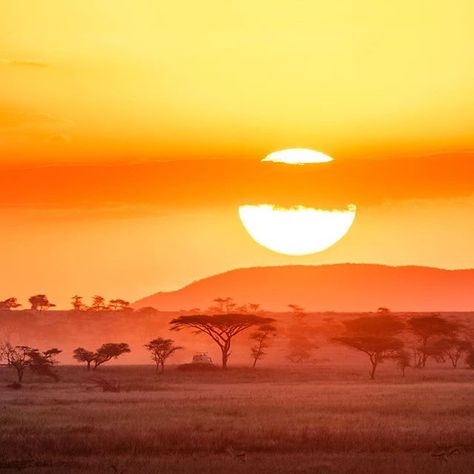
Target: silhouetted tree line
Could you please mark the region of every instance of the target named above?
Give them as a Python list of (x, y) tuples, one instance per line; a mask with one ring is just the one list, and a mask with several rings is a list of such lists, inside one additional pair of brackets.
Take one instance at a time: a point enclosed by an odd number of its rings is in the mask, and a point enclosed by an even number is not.
[[(130, 302), (120, 298), (107, 300), (103, 297), (99, 295), (92, 296), (92, 301), (90, 305), (85, 304), (82, 296), (76, 295), (72, 297), (71, 304), (74, 311), (133, 311), (133, 309), (130, 305)], [(31, 306), (31, 310), (38, 311), (46, 311), (51, 308), (56, 307), (54, 303), (50, 302), (47, 296), (43, 294), (40, 294), (29, 297), (28, 301)], [(22, 306), (15, 297), (10, 297), (0, 302), (0, 311), (7, 311), (16, 309)]]
[[(388, 308), (380, 307), (375, 315), (358, 317), (353, 319), (342, 321), (343, 328), (337, 336), (329, 339), (333, 342), (366, 354), (370, 364), (369, 377), (374, 380), (378, 366), (387, 360), (395, 361), (403, 376), (407, 367), (423, 369), (430, 358), (438, 363), (449, 362), (454, 369), (463, 359), (470, 368), (474, 368), (474, 346), (469, 329), (459, 322), (443, 318), (440, 314), (418, 315), (405, 319), (391, 313)], [(273, 318), (267, 317), (258, 304), (236, 305), (231, 297), (215, 299), (213, 305), (205, 311), (195, 308), (170, 321), (170, 329), (174, 331), (189, 330), (196, 334), (205, 334), (221, 351), (221, 367), (227, 369), (234, 337), (252, 328), (249, 338), (251, 359), (253, 368), (264, 357), (277, 331)], [(55, 356), (62, 351), (55, 348), (43, 352), (27, 346), (14, 346), (4, 342), (0, 347), (0, 360), (4, 360), (8, 366), (15, 369), (20, 383), (27, 368), (38, 374), (57, 379), (57, 374), (52, 368), (56, 363)], [(295, 363), (307, 362), (317, 347), (315, 341), (316, 329), (310, 325), (304, 308), (292, 303), (289, 307), (291, 314), (291, 321), (285, 333), (288, 340), (287, 359)], [(87, 370), (95, 370), (100, 366), (131, 351), (127, 343), (112, 343), (108, 342), (93, 351), (79, 346), (73, 352), (74, 359), (86, 364)], [(144, 344), (156, 366), (156, 373), (163, 373), (166, 362), (175, 352), (182, 349), (174, 340), (158, 337)], [(102, 297), (95, 295), (89, 308), (83, 305), (81, 296), (73, 296), (73, 306), (76, 311), (103, 311), (108, 310), (123, 311), (130, 303), (119, 299), (107, 301)], [(30, 302), (39, 312), (53, 306), (43, 294), (30, 298)], [(0, 303), (12, 309), (20, 306), (14, 297)], [(144, 308), (149, 312), (155, 308)]]

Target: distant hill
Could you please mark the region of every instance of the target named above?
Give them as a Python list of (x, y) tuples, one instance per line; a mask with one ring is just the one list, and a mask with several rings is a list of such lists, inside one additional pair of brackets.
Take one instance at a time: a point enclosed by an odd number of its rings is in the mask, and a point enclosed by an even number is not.
[(198, 307), (204, 309), (211, 305), (214, 298), (232, 296), (237, 303), (260, 303), (264, 309), (274, 311), (286, 311), (288, 304), (298, 304), (311, 311), (338, 311), (342, 312), (373, 311), (382, 306), (395, 311), (474, 311), (474, 269), (462, 270), (449, 270), (417, 266), (403, 266), (397, 267), (372, 264), (335, 264), (316, 266), (284, 266), (247, 268), (233, 270), (197, 281), (176, 291), (157, 293), (139, 300), (133, 306), (137, 308), (151, 306), (163, 311), (173, 311)]

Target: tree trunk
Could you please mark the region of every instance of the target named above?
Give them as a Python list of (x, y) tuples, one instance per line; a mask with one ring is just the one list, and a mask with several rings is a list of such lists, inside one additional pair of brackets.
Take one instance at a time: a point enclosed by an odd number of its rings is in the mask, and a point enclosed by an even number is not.
[(23, 379), (24, 373), (24, 369), (20, 368), (15, 369), (17, 370), (17, 375), (19, 384), (20, 382), (21, 384)]
[(164, 361), (161, 361), (161, 374), (164, 374)]
[(91, 361), (87, 361), (87, 371), (90, 371), (91, 369)]
[(370, 357), (370, 361), (372, 366), (370, 373), (370, 377), (372, 381), (373, 380), (375, 379), (375, 373), (378, 363), (377, 359), (374, 357)]
[(255, 356), (254, 361), (252, 367), (253, 368), (257, 367), (256, 366), (256, 365), (258, 358), (256, 357)]

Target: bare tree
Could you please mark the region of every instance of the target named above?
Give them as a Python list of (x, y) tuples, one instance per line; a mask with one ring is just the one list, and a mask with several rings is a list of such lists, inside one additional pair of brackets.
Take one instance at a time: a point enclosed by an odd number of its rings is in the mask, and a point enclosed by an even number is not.
[(222, 368), (226, 370), (229, 357), (231, 354), (231, 343), (234, 336), (252, 327), (273, 323), (275, 319), (262, 317), (251, 314), (234, 314), (201, 315), (184, 315), (174, 319), (170, 323), (172, 330), (180, 330), (186, 328), (190, 328), (196, 333), (203, 333), (207, 335), (219, 346), (222, 356)]
[(253, 363), (252, 367), (255, 368), (257, 361), (262, 359), (266, 354), (265, 350), (270, 346), (269, 341), (270, 337), (275, 336), (276, 328), (270, 324), (266, 324), (259, 327), (257, 331), (253, 332), (250, 336), (251, 341), (253, 342), (250, 348), (251, 352), (251, 358), (253, 359)]
[(26, 369), (29, 367), (32, 371), (40, 375), (48, 376), (58, 381), (58, 377), (56, 373), (52, 371), (52, 366), (56, 363), (55, 356), (62, 352), (61, 350), (54, 348), (41, 352), (37, 349), (32, 348), (28, 346), (14, 346), (7, 342), (0, 346), (0, 359), (6, 360), (8, 366), (14, 368), (17, 374), (18, 383), (22, 383)]
[(5, 360), (8, 366), (16, 370), (18, 383), (22, 383), (25, 371), (30, 364), (30, 357), (29, 355), (32, 349), (28, 346), (14, 346), (7, 342), (0, 345), (0, 359)]
[(156, 338), (145, 345), (156, 365), (156, 372), (160, 371), (162, 375), (164, 372), (164, 366), (167, 359), (178, 350), (184, 349), (180, 346), (175, 346), (173, 339)]
[(78, 347), (73, 352), (73, 358), (77, 360), (79, 362), (85, 362), (87, 365), (87, 369), (89, 372), (91, 368), (91, 364), (95, 359), (97, 354), (94, 352), (84, 349), (86, 348)]

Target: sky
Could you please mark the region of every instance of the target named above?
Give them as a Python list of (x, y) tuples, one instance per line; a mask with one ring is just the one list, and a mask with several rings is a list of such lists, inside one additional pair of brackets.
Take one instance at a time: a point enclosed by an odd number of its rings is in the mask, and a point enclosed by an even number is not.
[[(33, 293), (44, 293), (64, 308), (72, 295), (122, 297), (132, 301), (156, 291), (174, 289), (199, 278), (238, 267), (266, 265), (354, 262), (427, 265), (448, 268), (474, 268), (474, 112), (473, 3), (469, 0), (380, 2), (373, 0), (326, 2), (313, 0), (231, 1), (123, 1), (1, 0), (0, 5), (0, 270), (0, 299), (17, 295), (23, 302)], [(252, 241), (238, 219), (238, 205), (262, 203), (333, 208), (356, 203), (358, 216), (346, 237), (325, 252), (305, 257), (290, 257), (274, 253)], [(269, 152), (290, 147), (308, 147), (332, 155), (334, 162), (294, 167), (260, 162)]]

